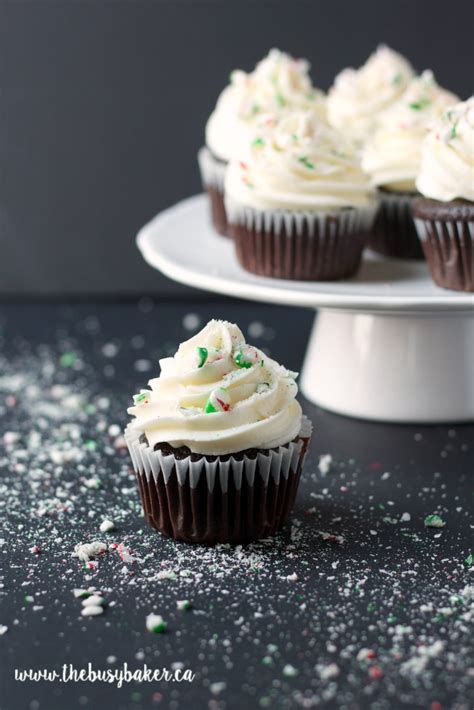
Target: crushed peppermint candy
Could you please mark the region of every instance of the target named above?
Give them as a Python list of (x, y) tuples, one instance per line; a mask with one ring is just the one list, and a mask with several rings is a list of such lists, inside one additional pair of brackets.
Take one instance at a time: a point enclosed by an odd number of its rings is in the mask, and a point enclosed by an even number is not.
[(93, 542), (91, 543), (82, 543), (76, 544), (72, 556), (76, 557), (84, 562), (86, 562), (103, 554), (107, 551), (107, 545), (101, 542)]
[(100, 532), (105, 533), (115, 530), (115, 524), (112, 520), (108, 519), (104, 519), (101, 523), (99, 527)]
[(333, 459), (332, 454), (322, 454), (319, 458), (318, 468), (320, 472), (323, 476), (325, 475), (330, 471)]
[(441, 528), (445, 526), (446, 524), (439, 515), (435, 514), (430, 514), (432, 515), (427, 515), (424, 520), (424, 525), (427, 527)]
[(167, 629), (167, 623), (164, 621), (162, 616), (152, 613), (146, 616), (146, 627), (148, 631), (159, 634), (164, 633)]

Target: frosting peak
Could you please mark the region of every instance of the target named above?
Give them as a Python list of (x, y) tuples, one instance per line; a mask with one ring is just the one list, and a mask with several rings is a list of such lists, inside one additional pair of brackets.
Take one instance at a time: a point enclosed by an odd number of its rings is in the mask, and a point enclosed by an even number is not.
[(395, 102), (403, 93), (414, 74), (412, 67), (405, 58), (385, 45), (380, 45), (360, 69), (346, 68), (338, 74), (328, 95), (327, 105), (329, 122), (335, 127), (342, 130), (356, 141), (364, 141), (372, 129), (377, 115)]
[(372, 176), (374, 184), (394, 190), (416, 191), (415, 182), (421, 158), (421, 144), (431, 125), (449, 105), (455, 103), (459, 98), (438, 86), (431, 71), (427, 70), (420, 75), (414, 78), (399, 100), (379, 116), (377, 129), (367, 142), (363, 151), (362, 168)]
[(247, 345), (240, 329), (235, 324), (212, 319), (198, 335), (180, 345), (175, 356), (160, 360), (161, 375), (149, 381), (150, 390), (144, 390), (134, 398), (134, 405), (127, 410), (135, 419), (132, 426), (145, 433), (150, 447), (163, 441), (175, 447), (186, 446), (194, 453), (213, 455), (229, 454), (251, 448), (269, 449), (290, 442), (299, 432), (301, 424), (301, 408), (295, 398), (297, 391), (295, 380), (297, 373), (290, 372), (255, 347)]
[(206, 126), (206, 143), (214, 155), (222, 160), (227, 161), (239, 154), (248, 141), (256, 119), (268, 112), (279, 113), (296, 109), (312, 110), (325, 119), (326, 114), (324, 93), (313, 87), (309, 74), (309, 63), (301, 59), (295, 59), (289, 55), (276, 49), (272, 49), (267, 56), (258, 63), (253, 72), (249, 73), (239, 70), (233, 71), (230, 76), (230, 83), (221, 94)]
[(229, 201), (257, 209), (284, 209), (305, 211), (322, 210), (351, 206), (373, 206), (373, 192), (368, 178), (363, 172), (353, 144), (309, 111), (298, 111), (277, 117), (267, 114), (257, 126), (255, 134), (244, 153), (229, 164), (225, 180), (225, 191)]
[(426, 197), (445, 202), (459, 198), (474, 202), (474, 95), (464, 102), (460, 102), (448, 108), (431, 128), (423, 143), (420, 169), (416, 183), (419, 192)]

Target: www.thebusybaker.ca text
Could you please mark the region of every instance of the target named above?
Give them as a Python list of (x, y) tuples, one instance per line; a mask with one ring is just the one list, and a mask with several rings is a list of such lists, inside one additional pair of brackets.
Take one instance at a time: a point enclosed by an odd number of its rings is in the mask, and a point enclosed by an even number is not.
[(60, 671), (44, 669), (14, 669), (15, 680), (22, 682), (29, 681), (38, 682), (42, 681), (51, 682), (94, 682), (115, 683), (119, 689), (124, 683), (137, 682), (192, 682), (196, 675), (189, 669), (178, 668), (170, 671), (166, 668), (158, 669), (149, 668), (145, 663), (141, 668), (130, 670), (126, 661), (121, 667), (104, 669), (94, 669), (89, 662), (86, 668), (77, 669), (71, 664), (63, 664)]

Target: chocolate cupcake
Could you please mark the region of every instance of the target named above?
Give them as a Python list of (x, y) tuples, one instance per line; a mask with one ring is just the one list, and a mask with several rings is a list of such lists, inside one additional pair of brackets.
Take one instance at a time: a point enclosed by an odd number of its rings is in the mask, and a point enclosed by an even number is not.
[(426, 71), (413, 79), (399, 100), (379, 116), (376, 129), (366, 142), (362, 156), (362, 167), (371, 177), (374, 184), (379, 190), (380, 204), (368, 245), (373, 250), (387, 256), (408, 259), (423, 259), (423, 252), (415, 227), (411, 211), (411, 203), (417, 193), (415, 183), (421, 159), (421, 146), (430, 126), (447, 107), (459, 100), (456, 96), (438, 86), (431, 71)]
[(197, 153), (204, 189), (209, 193), (212, 219), (216, 232), (227, 236), (227, 222), (224, 201), (224, 178), (226, 166), (230, 159), (239, 154), (245, 149), (252, 134), (256, 120), (268, 112), (279, 113), (297, 108), (312, 110), (320, 116), (325, 117), (325, 103), (323, 93), (313, 87), (309, 75), (309, 64), (304, 60), (297, 60), (278, 50), (272, 49), (267, 56), (257, 64), (253, 72), (248, 73), (238, 70), (231, 72), (230, 85), (226, 87), (219, 97), (217, 104), (206, 125), (206, 145)]
[(274, 534), (286, 521), (293, 505), (304, 460), (313, 428), (295, 398), (297, 392), (296, 375), (278, 364), (256, 348), (247, 345), (238, 327), (227, 322), (213, 320), (198, 334), (180, 346), (175, 356), (161, 361), (161, 376), (149, 382), (150, 388), (134, 396), (134, 406), (128, 410), (135, 418), (124, 433), (135, 469), (145, 516), (148, 522), (163, 533), (178, 540), (207, 544), (224, 543), (241, 544)]
[(474, 96), (465, 101), (458, 103), (446, 111), (430, 131), (423, 143), (421, 165), (416, 184), (421, 197), (415, 200), (412, 207), (417, 231), (433, 279), (438, 286), (449, 289), (474, 292)]
[(353, 144), (310, 112), (294, 112), (278, 118), (269, 118), (262, 124), (242, 159), (232, 161), (226, 173), (225, 188), (226, 209), (238, 260), (246, 271), (273, 278), (320, 281), (350, 277), (357, 271), (376, 209), (376, 198), (368, 177), (363, 173)]

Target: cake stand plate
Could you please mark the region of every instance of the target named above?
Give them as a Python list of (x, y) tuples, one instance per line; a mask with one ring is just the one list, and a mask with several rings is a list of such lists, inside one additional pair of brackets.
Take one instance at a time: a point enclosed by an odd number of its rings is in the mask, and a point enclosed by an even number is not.
[(137, 244), (146, 261), (169, 277), (187, 285), (236, 297), (274, 303), (315, 308), (317, 312), (302, 371), (301, 388), (307, 398), (318, 405), (341, 414), (368, 419), (398, 422), (454, 422), (474, 420), (474, 294), (440, 289), (433, 284), (425, 263), (386, 259), (367, 253), (357, 276), (349, 280), (333, 282), (305, 282), (271, 279), (250, 274), (240, 267), (234, 254), (232, 241), (215, 234), (209, 220), (207, 196), (197, 195), (183, 201), (159, 214), (138, 233)]

